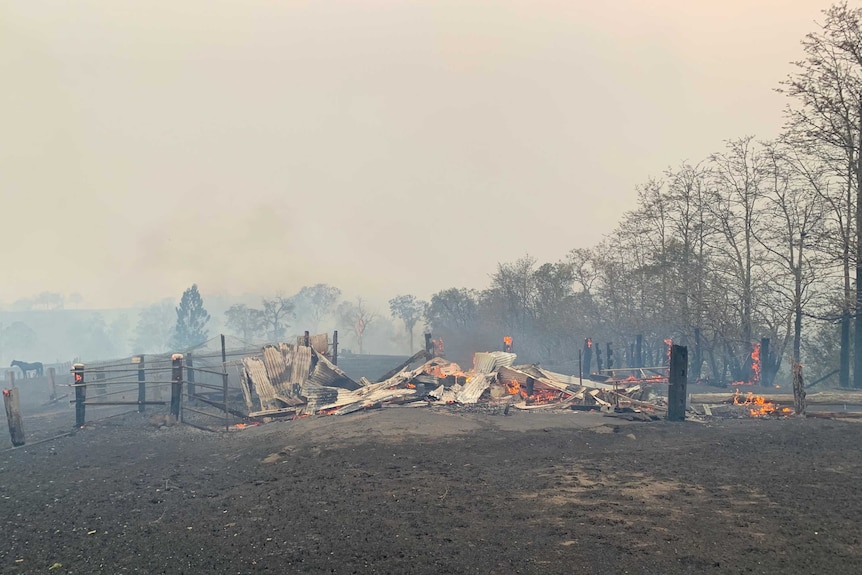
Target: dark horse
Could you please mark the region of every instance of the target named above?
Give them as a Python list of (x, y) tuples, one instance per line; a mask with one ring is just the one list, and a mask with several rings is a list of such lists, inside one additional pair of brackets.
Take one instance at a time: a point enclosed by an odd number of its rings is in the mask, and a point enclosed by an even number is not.
[(43, 377), (43, 364), (40, 362), (29, 363), (16, 360), (12, 360), (10, 367), (18, 367), (23, 373), (25, 380), (28, 376), (28, 373), (34, 373), (33, 377)]

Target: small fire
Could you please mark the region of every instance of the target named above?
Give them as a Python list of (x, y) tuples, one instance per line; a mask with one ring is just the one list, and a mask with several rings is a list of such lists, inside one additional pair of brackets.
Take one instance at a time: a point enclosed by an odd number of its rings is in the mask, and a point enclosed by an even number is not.
[(248, 429), (246, 428), (259, 426), (262, 424), (259, 422), (250, 422), (248, 423), (237, 423), (231, 427), (233, 428), (231, 429), (239, 430)]
[[(751, 406), (749, 412), (752, 417), (757, 417), (774, 414), (779, 411), (774, 403), (766, 401), (765, 397), (755, 395), (749, 391), (743, 399), (737, 388), (732, 402), (736, 405), (742, 405)], [(789, 408), (783, 408), (780, 413), (790, 413)]]
[(761, 348), (760, 343), (754, 343), (752, 346), (752, 351), (750, 355), (752, 369), (752, 373), (749, 381), (736, 381), (731, 383), (732, 386), (753, 385), (758, 385), (760, 381), (762, 367), (760, 355)]
[(518, 381), (503, 382), (504, 389), (508, 395), (519, 395), (530, 405), (552, 403), (562, 401), (564, 393), (559, 391), (546, 389), (534, 389), (533, 395), (528, 395), (526, 388), (522, 387)]
[(528, 404), (545, 404), (557, 402), (561, 400), (562, 393), (557, 391), (545, 390), (538, 390), (531, 396), (527, 396), (523, 394)]
[(591, 339), (589, 338), (587, 338), (586, 343), (587, 347), (590, 348), (593, 346), (593, 343)]
[(670, 361), (672, 348), (673, 344), (673, 340), (669, 338), (665, 338), (664, 342), (666, 346), (666, 362), (667, 366), (670, 366)]
[(760, 355), (761, 347), (760, 343), (755, 343), (752, 350), (751, 354), (752, 366), (752, 379), (751, 384), (755, 385), (759, 383), (761, 374), (761, 360)]

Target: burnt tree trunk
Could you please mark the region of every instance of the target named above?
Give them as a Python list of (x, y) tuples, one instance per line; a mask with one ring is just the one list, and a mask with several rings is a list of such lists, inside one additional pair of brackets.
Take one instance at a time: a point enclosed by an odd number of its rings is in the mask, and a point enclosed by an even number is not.
[(794, 399), (795, 413), (802, 416), (805, 412), (806, 406), (806, 394), (804, 386), (802, 370), (802, 365), (797, 362), (794, 362), (792, 367), (793, 375), (793, 383)]

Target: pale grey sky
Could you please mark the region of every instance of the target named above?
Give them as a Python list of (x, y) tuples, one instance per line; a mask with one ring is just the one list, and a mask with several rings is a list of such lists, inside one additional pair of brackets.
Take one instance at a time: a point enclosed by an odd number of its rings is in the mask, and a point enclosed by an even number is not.
[(0, 303), (46, 291), (80, 292), (89, 307), (120, 307), (164, 297), (178, 298), (184, 288), (197, 281), (203, 293), (291, 293), (303, 285), (326, 282), (382, 302), (400, 292), (425, 296), (450, 286), (485, 287), (496, 264), (530, 253), (543, 261), (556, 261), (572, 248), (594, 245), (634, 203), (636, 184), (687, 158), (696, 161), (721, 148), (723, 140), (749, 134), (773, 138), (781, 127), (784, 98), (773, 90), (801, 55), (800, 41), (830, 2), (773, 0), (673, 1), (492, 0), (168, 1), (142, 3), (113, 0), (38, 2), (1, 0), (0, 9), (0, 206), (4, 270)]

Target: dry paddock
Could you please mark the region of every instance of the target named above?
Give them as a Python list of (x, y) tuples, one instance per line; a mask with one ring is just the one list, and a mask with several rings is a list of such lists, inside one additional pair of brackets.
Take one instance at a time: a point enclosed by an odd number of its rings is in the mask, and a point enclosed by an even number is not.
[(508, 573), (692, 573), (856, 574), (862, 572), (859, 479), (862, 468), (862, 424), (825, 420), (724, 420), (707, 424), (631, 423), (591, 413), (512, 413), (508, 416), (400, 407), (342, 416), (279, 422), (231, 433), (212, 434), (184, 427), (156, 429), (136, 414), (103, 421), (67, 437), (0, 454), (0, 573), (377, 573), (381, 574)]

